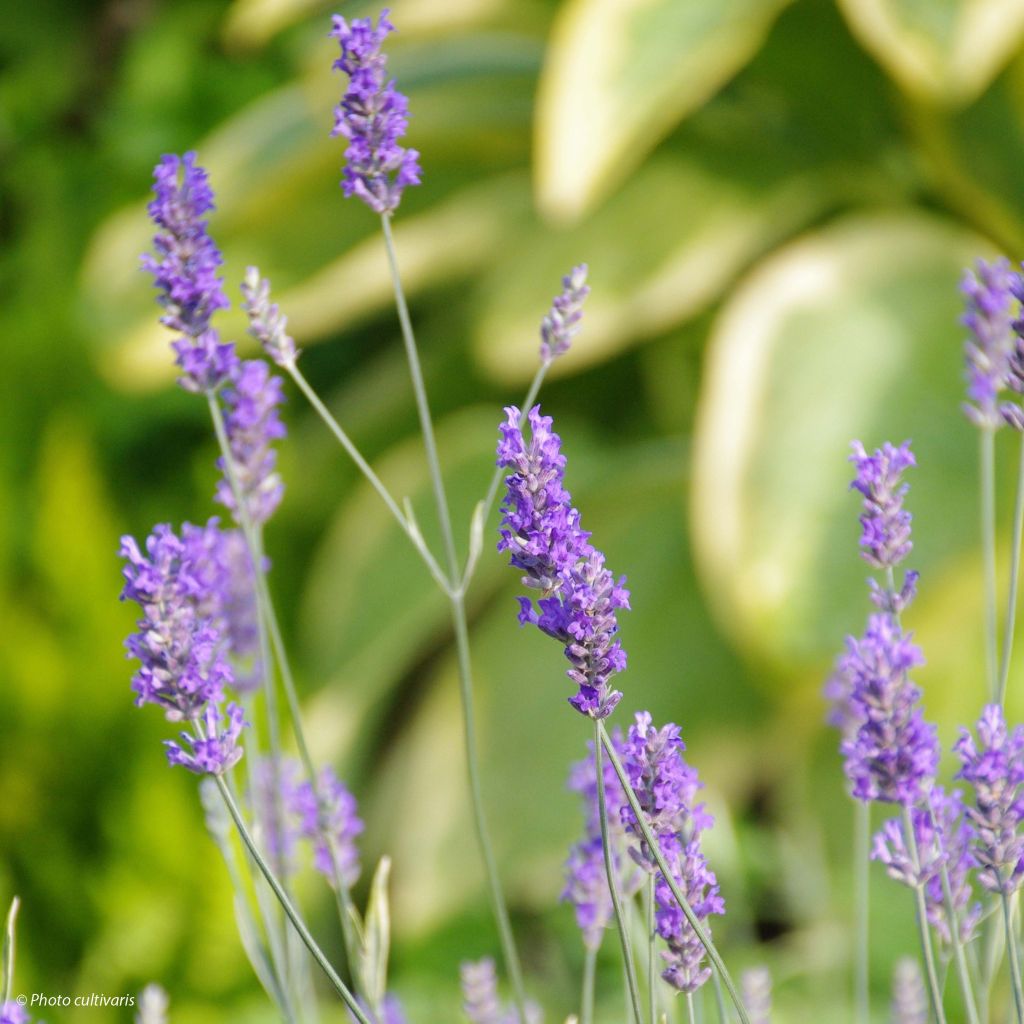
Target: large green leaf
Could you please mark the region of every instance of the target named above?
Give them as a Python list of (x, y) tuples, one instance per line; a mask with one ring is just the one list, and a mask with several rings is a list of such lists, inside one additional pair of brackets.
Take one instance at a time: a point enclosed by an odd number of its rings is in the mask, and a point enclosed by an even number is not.
[(951, 103), (968, 103), (981, 93), (1019, 47), (1024, 29), (1024, 7), (1016, 0), (839, 0), (839, 5), (856, 36), (905, 90), (916, 95)]
[(908, 213), (853, 216), (782, 250), (754, 272), (723, 308), (710, 341), (696, 440), (692, 517), (702, 574), (721, 621), (751, 650), (781, 664), (817, 663), (862, 621), (868, 605), (863, 581), (869, 570), (856, 554), (858, 502), (847, 493), (849, 440), (860, 437), (868, 447), (912, 437), (920, 466), (911, 475), (916, 544), (913, 563), (924, 572), (922, 589), (935, 595), (939, 576), (972, 546), (976, 534), (975, 435), (958, 410), (963, 390), (958, 279), (963, 267), (987, 251), (986, 243), (945, 220)]
[(602, 0), (570, 0), (563, 8), (553, 30), (548, 58), (542, 79), (537, 120), (537, 189), (542, 208), (554, 217), (571, 218), (581, 215), (635, 168), (658, 141), (686, 115), (699, 107), (757, 51), (774, 19), (789, 0)]

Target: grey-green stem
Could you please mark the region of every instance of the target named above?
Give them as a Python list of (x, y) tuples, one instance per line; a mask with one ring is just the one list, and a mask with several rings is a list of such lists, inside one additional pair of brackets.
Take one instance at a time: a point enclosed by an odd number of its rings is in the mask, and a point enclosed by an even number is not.
[(1024, 532), (1024, 432), (1020, 440), (1020, 453), (1016, 491), (1007, 611), (998, 686), (997, 698), (1000, 705), (1004, 704), (1013, 648), (1017, 603), (1018, 598), (1022, 539)]
[(657, 973), (655, 947), (655, 876), (652, 872), (648, 877), (646, 900), (646, 919), (648, 966), (648, 1016), (649, 1024), (656, 1024), (656, 987)]
[(986, 662), (990, 691), (994, 699), (998, 699), (997, 661), (995, 518), (995, 473), (994, 428), (984, 426), (980, 432), (980, 507), (984, 573), (985, 640)]
[[(930, 1000), (935, 1017), (939, 1024), (946, 1024), (940, 986), (936, 970), (934, 954), (929, 929), (924, 889), (921, 885), (915, 885), (914, 889), (916, 908), (916, 916), (929, 990)], [(920, 864), (910, 807), (903, 806), (903, 822), (905, 839), (914, 872), (919, 873)]]
[(678, 885), (666, 861), (658, 843), (647, 823), (642, 809), (603, 722), (598, 721), (597, 729), (600, 742), (607, 753), (633, 812), (634, 817), (649, 848), (678, 905), (703, 946), (714, 968), (718, 973), (740, 1017), (742, 1024), (751, 1024), (749, 1017), (738, 990), (722, 958), (704, 926), (697, 917)]
[(580, 1020), (581, 1024), (593, 1024), (593, 1019), (595, 988), (596, 964), (598, 949), (587, 946), (585, 950), (585, 954), (581, 996), (581, 1015)]
[(222, 777), (218, 775), (214, 777), (223, 800), (245, 846), (284, 910), (289, 920), (313, 957), (359, 1024), (372, 1024), (350, 991), (329, 962), (310, 932), (304, 921), (257, 847), (251, 835), (238, 807)]
[(870, 1017), (869, 982), (869, 938), (870, 880), (869, 869), (870, 847), (870, 803), (854, 799), (855, 811), (854, 864), (855, 888), (854, 892), (856, 929), (855, 972), (855, 1019), (858, 1024), (868, 1024)]
[(601, 838), (607, 879), (621, 945), (629, 998), (635, 1024), (642, 1024), (643, 1020), (637, 977), (628, 928), (624, 915), (608, 830), (606, 790), (604, 779), (600, 720), (595, 720), (595, 764)]
[(1018, 1024), (1024, 1024), (1024, 993), (1022, 989), (1020, 957), (1016, 933), (1012, 923), (1009, 898), (1004, 888), (1000, 891), (1009, 960), (1009, 965), (1014, 1002)]

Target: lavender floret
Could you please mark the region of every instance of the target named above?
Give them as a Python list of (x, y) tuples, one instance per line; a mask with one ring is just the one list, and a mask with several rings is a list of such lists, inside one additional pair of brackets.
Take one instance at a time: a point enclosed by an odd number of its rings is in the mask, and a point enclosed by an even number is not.
[(588, 268), (586, 264), (579, 264), (563, 280), (563, 291), (553, 300), (551, 308), (542, 320), (540, 354), (542, 361), (548, 365), (570, 349), (572, 340), (579, 331), (583, 303), (591, 289), (585, 284)]
[(1019, 833), (1024, 810), (1024, 726), (1008, 730), (1000, 705), (993, 704), (986, 707), (977, 725), (978, 742), (965, 728), (954, 748), (963, 765), (957, 777), (966, 780), (974, 789), (975, 803), (966, 810), (975, 832), (973, 852), (979, 867), (978, 882), (991, 892), (1010, 893), (1019, 888), (1024, 877), (1024, 837)]
[(211, 392), (227, 380), (237, 361), (233, 344), (220, 342), (219, 333), (210, 325), (213, 314), (229, 305), (216, 272), (224, 260), (207, 232), (206, 215), (214, 208), (213, 196), (205, 170), (195, 164), (196, 153), (190, 152), (182, 156), (165, 155), (154, 170), (154, 198), (147, 209), (158, 230), (153, 241), (155, 253), (142, 255), (142, 268), (153, 275), (155, 285), (161, 292), (160, 304), (166, 309), (161, 322), (180, 335), (172, 344), (183, 373), (180, 383), (187, 391)]
[(846, 666), (852, 681), (851, 706), (861, 723), (853, 736), (843, 741), (840, 748), (846, 760), (846, 773), (852, 784), (853, 795), (859, 799), (913, 805), (924, 795), (936, 771), (940, 753), (934, 727), (924, 721), (921, 710), (915, 705), (922, 693), (909, 679), (908, 671), (924, 662), (920, 650), (889, 615), (875, 614), (870, 619), (863, 639), (848, 638), (848, 655)]
[(593, 718), (607, 718), (623, 695), (610, 687), (610, 677), (626, 668), (626, 655), (617, 638), (617, 610), (629, 607), (624, 576), (617, 581), (605, 566), (604, 556), (589, 543), (590, 534), (580, 528), (580, 516), (562, 482), (566, 460), (560, 449), (560, 438), (551, 431), (552, 418), (541, 416), (537, 405), (529, 413), (530, 441), (527, 445), (521, 426), (522, 414), (514, 407), (507, 407), (497, 452), (499, 465), (513, 471), (507, 476), (499, 550), (509, 551), (510, 564), (524, 572), (523, 585), (538, 592), (537, 600), (521, 596), (519, 622), (533, 624), (562, 643), (571, 666), (567, 674), (579, 689), (569, 702), (583, 714)]
[(961, 286), (966, 302), (966, 311), (961, 321), (970, 331), (971, 337), (965, 344), (965, 349), (968, 402), (963, 405), (964, 412), (975, 425), (987, 429), (996, 429), (1002, 422), (998, 405), (999, 393), (1008, 386), (1009, 363), (1014, 341), (1015, 294), (1019, 299), (1022, 286), (1019, 275), (1014, 272), (1005, 258), (989, 263), (979, 259), (974, 272), (966, 270)]
[[(238, 365), (230, 384), (223, 392), (223, 400), (227, 410), (225, 422), (232, 462), (249, 522), (259, 526), (267, 521), (279, 505), (284, 489), (280, 476), (275, 470), (277, 456), (272, 442), (285, 436), (286, 432), (277, 410), (283, 399), (281, 378), (271, 373), (263, 360), (248, 360)], [(234, 491), (228, 479), (224, 478), (218, 483), (216, 499), (238, 516)], [(218, 459), (218, 467), (224, 472), (224, 457)]]
[(243, 752), (237, 741), (245, 724), (243, 709), (236, 704), (230, 702), (222, 716), (218, 706), (207, 704), (202, 715), (203, 730), (200, 736), (185, 732), (181, 733), (182, 744), (172, 741), (164, 741), (170, 765), (180, 765), (195, 773), (222, 775), (241, 759)]
[(282, 367), (293, 366), (299, 353), (293, 338), (286, 333), (287, 319), (277, 304), (270, 301), (270, 281), (261, 277), (257, 267), (248, 267), (241, 289), (244, 299), (243, 308), (249, 318), (249, 334), (258, 341), (269, 358)]
[(334, 16), (331, 35), (341, 45), (341, 55), (332, 65), (349, 76), (348, 88), (336, 111), (332, 136), (344, 136), (349, 140), (342, 182), (345, 197), (357, 196), (376, 212), (383, 215), (391, 214), (398, 207), (404, 187), (421, 183), (417, 150), (403, 148), (398, 142), (405, 134), (408, 123), (408, 100), (395, 87), (394, 81), (385, 81), (387, 59), (381, 49), (386, 36), (395, 30), (387, 17), (390, 11), (383, 9), (375, 28), (370, 18), (355, 18), (350, 23), (338, 15)]

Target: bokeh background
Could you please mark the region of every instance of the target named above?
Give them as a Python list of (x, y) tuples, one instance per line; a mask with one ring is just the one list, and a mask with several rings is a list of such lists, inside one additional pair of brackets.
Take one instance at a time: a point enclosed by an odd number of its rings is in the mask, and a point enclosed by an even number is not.
[[(845, 633), (861, 629), (867, 606), (847, 443), (913, 439), (920, 464), (911, 479), (921, 591), (910, 622), (929, 659), (919, 678), (946, 746), (982, 704), (975, 435), (963, 417), (959, 274), (975, 257), (1024, 252), (1024, 8), (1015, 0), (394, 0), (391, 69), (412, 102), (411, 144), (421, 150), (425, 183), (407, 192), (395, 226), (463, 546), (471, 509), (488, 482), (501, 405), (519, 401), (535, 366), (538, 322), (569, 266), (588, 260), (593, 288), (583, 333), (543, 390), (569, 456), (568, 482), (612, 569), (628, 575), (634, 605), (621, 630), (630, 659), (619, 722), (640, 707), (680, 722), (718, 824), (706, 843), (730, 910), (715, 930), (731, 965), (772, 967), (779, 1022), (842, 1021), (848, 1012), (851, 814), (819, 689)], [(270, 276), (300, 344), (305, 371), (395, 491), (411, 496), (428, 533), (434, 521), (376, 219), (338, 190), (342, 146), (327, 136), (343, 81), (331, 72), (330, 9), (315, 0), (35, 0), (0, 13), (0, 899), (22, 896), (16, 989), (50, 993), (131, 992), (156, 979), (171, 992), (174, 1024), (273, 1020), (236, 939), (226, 874), (204, 829), (194, 778), (163, 763), (161, 715), (132, 707), (122, 643), (134, 616), (119, 601), (118, 536), (213, 514), (214, 450), (203, 403), (180, 391), (138, 254), (149, 244), (144, 207), (152, 166), (162, 153), (197, 148), (220, 198), (211, 229), (225, 251), (231, 293), (250, 262)], [(497, 952), (468, 821), (453, 656), (445, 605), (362, 481), (294, 393), (281, 458), (288, 496), (268, 532), (272, 574), (319, 757), (334, 764), (358, 795), (367, 824), (363, 862), (393, 855), (394, 985), (416, 1022), (458, 1020), (458, 960)], [(558, 646), (515, 625), (516, 574), (486, 553), (470, 600), (488, 806), (531, 986), (557, 1021), (574, 1009), (582, 954), (570, 909), (559, 903), (562, 858), (580, 820), (564, 781), (589, 732), (569, 707)], [(914, 950), (910, 896), (874, 870), (872, 980), (881, 1021), (894, 957)], [(309, 876), (300, 891), (317, 933), (338, 949), (328, 892)], [(621, 1020), (620, 970), (609, 940), (600, 973), (603, 1021)], [(1013, 438), (999, 437), (1002, 544), (1017, 457)], [(49, 1011), (49, 1021), (124, 1021), (127, 1012)], [(1010, 707), (1020, 710), (1024, 673), (1013, 673)], [(222, 317), (225, 334), (243, 336), (236, 310)]]

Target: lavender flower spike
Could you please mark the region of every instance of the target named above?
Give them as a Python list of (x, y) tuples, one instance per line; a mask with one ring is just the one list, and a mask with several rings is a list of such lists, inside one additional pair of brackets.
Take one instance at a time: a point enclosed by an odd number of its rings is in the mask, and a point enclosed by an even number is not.
[(179, 335), (172, 345), (183, 373), (180, 383), (187, 391), (206, 392), (214, 390), (228, 378), (237, 360), (233, 344), (221, 342), (217, 331), (211, 327), (212, 314), (229, 305), (216, 270), (224, 260), (208, 234), (205, 217), (214, 207), (206, 172), (195, 163), (195, 152), (190, 152), (181, 157), (166, 154), (155, 168), (154, 199), (147, 209), (158, 230), (153, 240), (155, 253), (142, 255), (142, 267), (153, 275), (155, 285), (162, 293), (160, 303), (166, 311), (160, 321)]
[(183, 732), (180, 737), (185, 746), (173, 741), (164, 741), (169, 762), (173, 765), (180, 765), (197, 774), (224, 774), (241, 759), (243, 752), (237, 741), (245, 724), (242, 708), (231, 702), (222, 717), (218, 708), (212, 704), (206, 706), (204, 714), (204, 730), (196, 736)]
[(349, 76), (348, 88), (335, 112), (335, 125), (331, 136), (342, 135), (349, 140), (342, 182), (345, 197), (357, 196), (376, 212), (383, 215), (391, 214), (398, 207), (404, 187), (421, 183), (417, 151), (401, 147), (397, 141), (404, 136), (408, 122), (408, 100), (395, 89), (394, 80), (385, 82), (387, 59), (380, 47), (394, 27), (387, 19), (389, 10), (383, 9), (375, 28), (370, 18), (358, 18), (349, 23), (339, 15), (334, 16), (331, 36), (340, 42), (341, 55), (332, 66)]
[[(357, 881), (360, 873), (360, 862), (355, 840), (362, 833), (364, 826), (357, 813), (357, 804), (354, 797), (337, 777), (329, 766), (321, 771), (319, 783), (320, 806), (309, 779), (304, 781), (290, 793), (286, 793), (286, 810), (299, 819), (299, 835), (313, 843), (315, 868), (333, 885), (335, 877), (335, 867), (343, 886), (350, 887)], [(332, 865), (332, 846), (336, 861)]]
[(772, 996), (772, 981), (770, 971), (765, 967), (755, 967), (744, 971), (741, 977), (741, 990), (743, 1002), (746, 1008), (751, 1024), (771, 1024)]
[(862, 556), (875, 569), (890, 569), (905, 558), (912, 548), (910, 537), (911, 514), (903, 509), (903, 501), (909, 486), (902, 482), (902, 473), (916, 463), (907, 441), (896, 448), (888, 442), (869, 456), (860, 441), (852, 441), (853, 455), (849, 458), (856, 468), (856, 475), (850, 486), (864, 495), (861, 538)]
[(563, 643), (571, 668), (566, 673), (579, 689), (569, 702), (581, 713), (596, 719), (607, 717), (623, 695), (610, 687), (610, 677), (626, 668), (626, 655), (617, 639), (617, 610), (629, 607), (624, 576), (617, 581), (605, 566), (604, 556), (589, 544), (589, 534), (580, 528), (580, 516), (562, 482), (566, 460), (560, 450), (560, 438), (551, 431), (552, 418), (540, 416), (539, 405), (529, 411), (530, 443), (523, 436), (520, 410), (506, 407), (507, 422), (500, 427), (497, 464), (512, 471), (506, 478), (507, 493), (503, 503), (504, 515), (498, 549), (510, 552), (510, 564), (524, 572), (523, 585), (539, 592), (536, 609), (531, 598), (521, 597), (520, 623), (531, 623)]
[(583, 303), (591, 289), (585, 284), (588, 268), (586, 264), (579, 264), (563, 280), (563, 291), (553, 300), (551, 308), (542, 321), (540, 355), (543, 362), (549, 364), (569, 350), (572, 340), (579, 331)]
[(990, 263), (978, 260), (975, 272), (966, 271), (961, 286), (967, 308), (961, 322), (970, 330), (971, 338), (965, 344), (965, 349), (968, 402), (963, 405), (964, 412), (975, 425), (988, 429), (996, 429), (1002, 423), (997, 405), (999, 393), (1006, 387), (1013, 341), (1014, 295), (1018, 296), (1022, 286), (1019, 276), (1012, 271), (1008, 260), (1000, 259)]
[(282, 367), (293, 366), (299, 354), (294, 339), (286, 333), (287, 319), (277, 304), (270, 301), (270, 281), (261, 277), (257, 267), (248, 267), (241, 289), (244, 298), (243, 307), (249, 319), (249, 334), (258, 341), (269, 358)]
[(963, 765), (957, 777), (966, 780), (975, 790), (975, 805), (968, 807), (967, 814), (975, 830), (974, 853), (979, 867), (978, 882), (989, 891), (1009, 894), (1019, 888), (1024, 877), (1024, 840), (1020, 828), (1024, 812), (1024, 726), (1008, 731), (1000, 705), (993, 704), (986, 707), (977, 725), (978, 743), (966, 728), (954, 748)]
[(929, 1001), (918, 961), (912, 958), (903, 958), (896, 963), (893, 980), (892, 1024), (928, 1024), (929, 1016)]
[[(249, 521), (257, 525), (265, 523), (277, 508), (283, 494), (283, 483), (275, 470), (276, 454), (272, 442), (285, 436), (286, 430), (278, 415), (277, 408), (283, 400), (281, 378), (271, 373), (263, 360), (248, 360), (238, 365), (230, 384), (222, 394), (227, 410), (225, 423), (234, 471)], [(221, 479), (215, 495), (218, 501), (238, 515), (235, 496), (229, 480)], [(217, 464), (224, 471), (224, 462), (222, 457)]]
[[(493, 960), (488, 957), (475, 962), (467, 961), (460, 964), (460, 981), (463, 998), (463, 1010), (470, 1024), (520, 1024), (519, 1014), (514, 1008), (502, 1003), (497, 992), (497, 977)], [(527, 1003), (525, 1024), (540, 1024), (542, 1017), (536, 1004)]]

